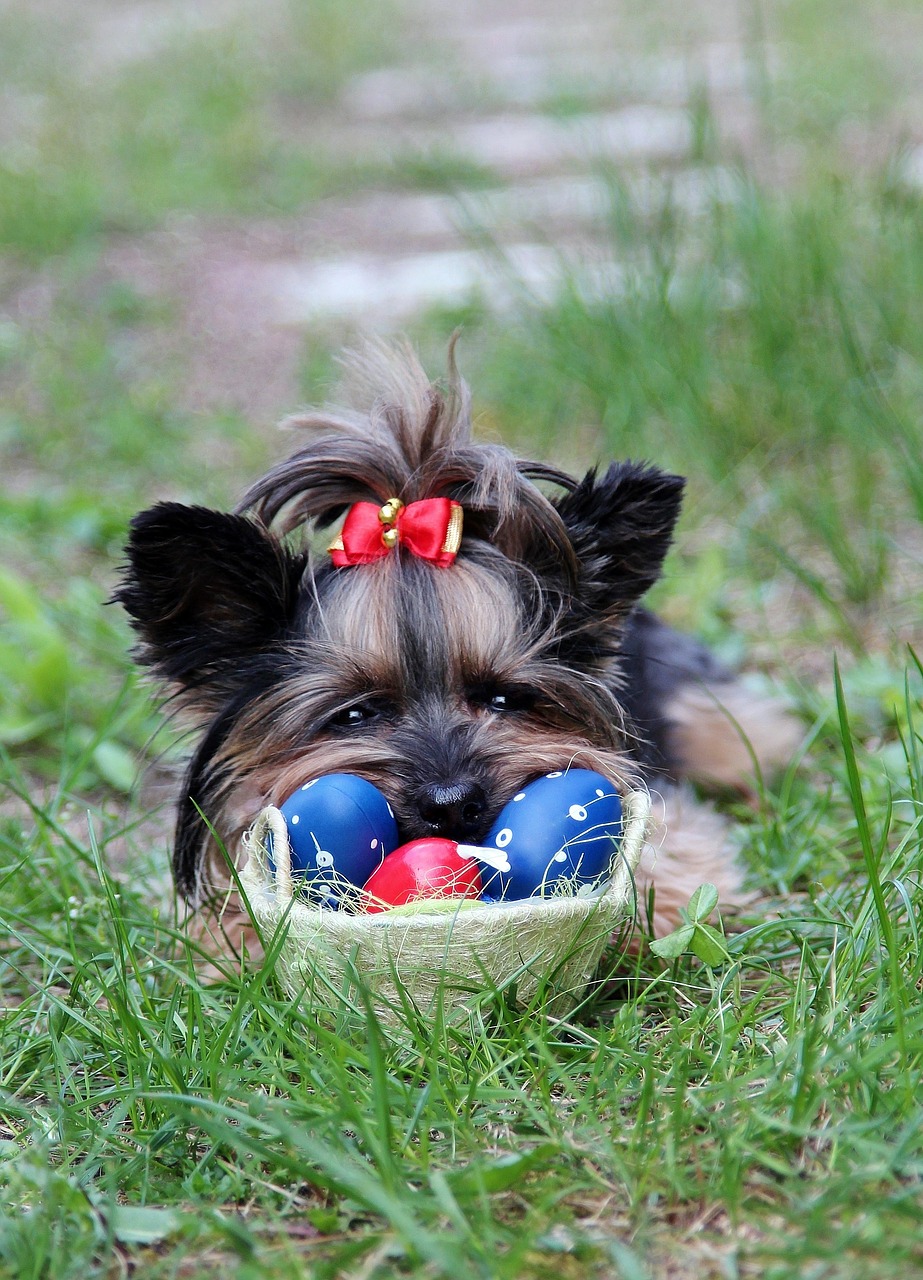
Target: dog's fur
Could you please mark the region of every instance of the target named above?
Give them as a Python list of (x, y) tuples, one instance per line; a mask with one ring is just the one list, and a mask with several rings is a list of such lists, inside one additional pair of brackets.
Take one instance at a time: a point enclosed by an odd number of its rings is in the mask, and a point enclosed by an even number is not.
[[(197, 908), (228, 885), (227, 869), (209, 826), (232, 853), (263, 804), (280, 803), (303, 781), (334, 770), (359, 774), (383, 790), (395, 812), (402, 841), (437, 832), (477, 843), (509, 797), (538, 774), (574, 765), (596, 769), (624, 787), (644, 782), (665, 798), (666, 836), (640, 870), (640, 902), (654, 887), (653, 929), (667, 931), (698, 883), (715, 882), (726, 905), (740, 900), (740, 874), (725, 848), (723, 821), (677, 786), (683, 778), (741, 787), (753, 768), (781, 761), (792, 745), (791, 727), (778, 708), (754, 701), (704, 647), (672, 631), (638, 604), (661, 570), (679, 512), (684, 481), (651, 466), (625, 461), (577, 480), (550, 466), (518, 459), (503, 447), (472, 442), (468, 393), (450, 357), (447, 386), (431, 385), (409, 348), (369, 347), (357, 361), (367, 407), (348, 412), (310, 413), (290, 420), (309, 441), (251, 488), (234, 514), (161, 502), (133, 520), (125, 578), (117, 594), (141, 640), (136, 656), (160, 678), (201, 731), (179, 798), (173, 860), (176, 888)], [(331, 527), (355, 501), (417, 500), (444, 494), (464, 507), (464, 534), (456, 563), (444, 570), (397, 550), (371, 565), (336, 569), (313, 534)]]

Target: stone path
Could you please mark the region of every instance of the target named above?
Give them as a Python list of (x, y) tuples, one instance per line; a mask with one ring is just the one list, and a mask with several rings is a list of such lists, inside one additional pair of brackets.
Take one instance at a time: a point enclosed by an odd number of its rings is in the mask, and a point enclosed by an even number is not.
[[(605, 172), (628, 184), (638, 202), (655, 204), (669, 182), (672, 200), (693, 212), (707, 200), (733, 192), (731, 175), (692, 161), (696, 140), (691, 105), (707, 96), (725, 135), (744, 145), (755, 130), (747, 56), (736, 30), (736, 6), (721, 0), (694, 0), (692, 15), (669, 31), (645, 30), (607, 0), (572, 0), (566, 11), (549, 0), (416, 0), (402, 62), (355, 77), (332, 108), (294, 125), (311, 129), (321, 145), (348, 156), (412, 158), (477, 178), (446, 195), (360, 188), (347, 199), (320, 201), (303, 217), (260, 222), (185, 219), (152, 235), (111, 247), (106, 268), (148, 294), (168, 296), (180, 304), (189, 409), (232, 408), (263, 422), (290, 407), (296, 399), (295, 372), (307, 330), (315, 326), (383, 331), (405, 324), (429, 305), (460, 306), (474, 296), (497, 307), (509, 300), (512, 275), (541, 297), (553, 291), (564, 262), (587, 264), (590, 287), (618, 285), (620, 264), (613, 262), (603, 233), (610, 203)], [(155, 51), (171, 34), (170, 22), (192, 22), (187, 10), (150, 2), (119, 12), (99, 3), (96, 24), (87, 24), (87, 60), (96, 75)], [(215, 27), (238, 11), (230, 0), (212, 0), (194, 10), (196, 27)], [(502, 265), (477, 242), (474, 228), (502, 251)]]
[[(151, 295), (166, 295), (180, 312), (185, 408), (236, 410), (265, 423), (297, 400), (296, 371), (307, 332), (320, 325), (345, 336), (358, 327), (381, 332), (404, 325), (430, 305), (458, 306), (473, 297), (497, 307), (509, 300), (513, 277), (541, 298), (553, 291), (564, 263), (583, 265), (589, 289), (617, 287), (623, 264), (614, 261), (605, 223), (612, 210), (606, 173), (625, 185), (640, 206), (656, 207), (668, 188), (672, 202), (693, 214), (713, 199), (733, 199), (736, 184), (730, 172), (703, 162), (713, 152), (700, 137), (706, 119), (721, 139), (720, 152), (758, 162), (763, 152), (757, 103), (762, 75), (777, 60), (775, 47), (746, 27), (751, 7), (736, 0), (686, 0), (685, 4), (618, 5), (607, 0), (449, 0), (414, 0), (400, 60), (353, 78), (330, 108), (308, 112), (295, 104), (286, 127), (316, 139), (319, 147), (359, 161), (393, 159), (395, 176), (413, 160), (459, 176), (450, 195), (361, 186), (347, 198), (317, 202), (304, 216), (269, 221), (184, 218), (151, 235), (112, 246), (105, 268)], [(104, 0), (89, 0), (82, 52), (92, 75), (155, 53), (180, 30), (218, 30), (247, 7), (246, 0), (205, 0), (195, 7), (154, 0), (114, 8)], [(483, 252), (487, 240), (502, 256)]]

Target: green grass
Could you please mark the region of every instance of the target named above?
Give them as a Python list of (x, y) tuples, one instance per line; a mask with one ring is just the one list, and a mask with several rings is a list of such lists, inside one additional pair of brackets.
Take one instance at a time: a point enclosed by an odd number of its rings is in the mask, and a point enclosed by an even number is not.
[[(111, 358), (120, 334), (156, 319), (102, 300), (80, 331), (63, 311), (41, 364), (46, 399), (32, 400), (28, 351), (22, 354), (16, 458), (60, 479), (57, 501), (11, 500), (8, 539), (21, 567), (4, 600), (16, 642), (36, 669), (17, 686), (23, 710), (54, 716), (5, 763), (15, 805), (2, 825), (2, 1108), (0, 1265), (11, 1276), (103, 1275), (118, 1256), (155, 1275), (201, 1275), (219, 1266), (239, 1275), (362, 1274), (654, 1276), (669, 1264), (694, 1276), (908, 1276), (923, 1267), (917, 1230), (923, 1157), (920, 911), (923, 904), (923, 675), (880, 620), (919, 617), (913, 456), (900, 453), (920, 388), (916, 280), (922, 254), (910, 207), (879, 192), (851, 216), (834, 191), (786, 209), (753, 190), (739, 209), (714, 214), (673, 288), (655, 243), (629, 297), (587, 303), (574, 288), (552, 309), (527, 308), (499, 340), (491, 320), (470, 311), (465, 339), (491, 419), (561, 453), (553, 427), (562, 420), (603, 424), (578, 447), (661, 455), (694, 476), (687, 549), (675, 557), (661, 603), (727, 649), (735, 625), (757, 642), (772, 673), (791, 684), (812, 743), (807, 761), (763, 795), (758, 812), (734, 808), (743, 856), (764, 899), (714, 969), (685, 953), (665, 967), (651, 955), (609, 961), (614, 976), (570, 1022), (488, 1006), (470, 1034), (445, 1025), (336, 1023), (292, 1007), (267, 968), (203, 989), (180, 930), (148, 888), (143, 850), (107, 873), (107, 846), (124, 843), (123, 819), (96, 785), (92, 838), (73, 803), (103, 773), (92, 754), (100, 742), (139, 746), (151, 712), (137, 691), (110, 703), (125, 678), (124, 628), (99, 622), (87, 574), (110, 575), (122, 519), (181, 455), (187, 425), (157, 418), (156, 400)], [(843, 648), (845, 695), (825, 676), (816, 687), (782, 658), (794, 636), (798, 651)], [(746, 282), (733, 306), (707, 287), (713, 254), (701, 245), (721, 245), (725, 270)], [(885, 559), (854, 593), (834, 545), (842, 527), (856, 561)], [(27, 583), (67, 564), (86, 595), (77, 604), (54, 583), (43, 601)], [(103, 466), (117, 477), (93, 522), (86, 477)], [(60, 780), (31, 813), (26, 805), (58, 744)], [(65, 686), (44, 687), (42, 658), (66, 642), (72, 658), (51, 667)], [(82, 737), (61, 741), (60, 718), (81, 705)], [(149, 442), (150, 415), (172, 444), (168, 459)], [(216, 501), (231, 482), (225, 470), (204, 485)], [(172, 483), (195, 495), (194, 461)], [(825, 507), (812, 511), (809, 498), (834, 477)], [(63, 378), (74, 349), (82, 353), (80, 378)], [(128, 428), (109, 437), (102, 425), (108, 415)], [(760, 630), (775, 616), (773, 649)], [(833, 299), (849, 296), (849, 323)]]
[(0, 620), (4, 626), (0, 650), (0, 745), (29, 755), (31, 768), (44, 778), (59, 776), (63, 760), (84, 760), (78, 790), (103, 780), (127, 793), (133, 785), (135, 752), (163, 749), (149, 700), (142, 695), (127, 656), (129, 636), (121, 615), (104, 605), (112, 591), (129, 518), (143, 505), (168, 493), (197, 501), (227, 502), (241, 476), (266, 462), (266, 448), (240, 418), (214, 416), (204, 421), (176, 414), (166, 366), (155, 374), (138, 352), (175, 318), (72, 262), (59, 280), (57, 295), (47, 315), (29, 328), (12, 326), (2, 364), (5, 392), (0, 410), (0, 444), (7, 474), (24, 478), (0, 492)]
[[(328, 1275), (364, 1265), (366, 1273), (504, 1276), (650, 1274), (647, 1259), (676, 1250), (691, 1274), (840, 1275), (905, 1275), (921, 1261), (917, 1227), (923, 1136), (918, 1102), (923, 1064), (923, 1014), (917, 993), (923, 970), (917, 925), (921, 904), (920, 773), (918, 747), (908, 751), (906, 785), (894, 792), (872, 773), (840, 698), (822, 759), (838, 787), (832, 813), (806, 833), (806, 793), (790, 781), (748, 833), (752, 845), (773, 844), (777, 861), (807, 841), (813, 874), (799, 898), (729, 940), (730, 961), (712, 970), (685, 956), (665, 970), (649, 957), (619, 965), (619, 985), (603, 987), (572, 1023), (488, 1007), (469, 1029), (407, 1020), (397, 1027), (320, 1017), (290, 1005), (265, 967), (210, 990), (199, 986), (181, 933), (153, 911), (143, 883), (105, 872), (106, 822), (90, 840), (68, 836), (57, 801), (3, 831), (4, 944), (2, 1073), (5, 1127), (0, 1166), (6, 1208), (0, 1223), (0, 1261), (11, 1275), (105, 1274), (111, 1250), (126, 1252), (153, 1275), (174, 1274), (183, 1254), (221, 1264), (240, 1274), (294, 1275), (302, 1264)], [(815, 875), (830, 863), (830, 828), (849, 871), (824, 890)], [(919, 745), (920, 709), (915, 707), (904, 730)]]
[[(737, 197), (686, 217), (668, 201), (643, 214), (613, 178), (609, 241), (628, 270), (626, 289), (600, 291), (576, 270), (551, 304), (523, 296), (511, 315), (490, 317), (479, 304), (427, 317), (416, 334), (435, 373), (456, 323), (481, 429), (575, 467), (615, 453), (651, 457), (691, 478), (679, 543), (654, 599), (667, 616), (787, 689), (804, 721), (804, 752), (752, 805), (723, 801), (758, 901), (711, 966), (686, 949), (665, 960), (611, 948), (598, 985), (571, 1019), (485, 997), (471, 1024), (324, 1016), (291, 1005), (269, 965), (206, 987), (163, 883), (169, 816), (153, 821), (132, 787), (134, 763), (159, 761), (171, 742), (126, 656), (131, 637), (110, 596), (130, 514), (158, 496), (226, 505), (269, 458), (268, 438), (238, 416), (184, 408), (180, 307), (139, 296), (102, 259), (128, 230), (174, 226), (173, 218), (280, 217), (367, 170), (311, 147), (305, 117), (330, 110), (351, 71), (374, 64), (393, 46), (369, 4), (275, 5), (121, 67), (83, 75), (69, 55), (83, 28), (73, 15), (42, 24), (19, 4), (0, 18), (0, 69), (22, 115), (0, 152), (0, 629), (0, 1278), (151, 1277), (443, 1276), (862, 1280), (923, 1275), (923, 954), (923, 672), (912, 647), (923, 611), (923, 211), (888, 159), (859, 174), (834, 151), (784, 197), (741, 169)], [(806, 155), (859, 114), (864, 127), (899, 116), (903, 81), (882, 38), (861, 43), (869, 14), (901, 24), (901, 4), (772, 6), (764, 34), (789, 42), (779, 78), (763, 85), (775, 145), (794, 137)], [(389, 180), (439, 188), (484, 177), (448, 145), (392, 171)], [(315, 334), (303, 361), (306, 398), (327, 394), (332, 340)], [(695, 101), (703, 157), (718, 145), (704, 101)], [(835, 26), (837, 40), (820, 68), (815, 51)]]
[[(718, 535), (699, 567), (708, 578), (745, 578), (731, 589), (775, 591), (781, 578), (801, 584), (814, 610), (826, 613), (832, 635), (861, 652), (868, 639), (866, 623), (897, 573), (919, 563), (918, 523), (923, 513), (923, 457), (919, 445), (923, 358), (920, 317), (923, 240), (920, 199), (882, 182), (868, 183), (861, 196), (833, 181), (779, 201), (741, 178), (739, 198), (691, 221), (666, 204), (652, 219), (639, 214), (622, 188), (613, 190), (612, 238), (618, 260), (629, 264), (624, 289), (600, 295), (592, 276), (575, 271), (558, 301), (550, 306), (525, 300), (516, 322), (501, 327), (477, 310), (438, 316), (420, 336), (434, 353), (456, 322), (463, 325), (462, 351), (475, 351), (479, 387), (506, 434), (518, 432), (524, 448), (589, 460), (609, 454), (652, 458), (691, 477), (686, 516)], [(576, 438), (561, 433), (563, 422), (578, 424)]]
[(775, 6), (767, 35), (787, 42), (788, 62), (769, 90), (777, 132), (807, 141), (812, 150), (812, 163), (827, 166), (832, 153), (828, 141), (844, 142), (864, 152), (875, 135), (873, 130), (893, 130), (892, 138), (900, 144), (912, 117), (908, 106), (913, 76), (911, 51), (920, 33), (920, 9), (898, 0), (816, 0), (811, 4), (784, 3)]
[[(350, 75), (383, 58), (394, 46), (400, 27), (400, 16), (388, 0), (360, 0), (347, 10), (329, 0), (282, 0), (270, 7), (242, 5), (235, 19), (216, 28), (192, 26), (159, 35), (155, 14), (148, 48), (142, 34), (136, 56), (112, 56), (104, 33), (94, 38), (95, 24), (65, 9), (49, 22), (16, 5), (0, 24), (0, 70), (5, 71), (13, 109), (14, 137), (0, 152), (0, 249), (30, 263), (100, 242), (107, 234), (156, 228), (167, 214), (264, 215), (298, 212), (320, 196), (353, 188), (358, 177), (381, 169), (376, 158), (350, 154), (320, 139), (318, 123)], [(73, 59), (74, 47), (87, 51), (83, 59)]]

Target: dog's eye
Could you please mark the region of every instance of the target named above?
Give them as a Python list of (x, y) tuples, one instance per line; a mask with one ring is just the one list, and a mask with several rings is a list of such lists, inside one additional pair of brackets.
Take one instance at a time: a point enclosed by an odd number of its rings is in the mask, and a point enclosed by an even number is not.
[(476, 706), (498, 714), (527, 711), (533, 707), (535, 702), (535, 694), (527, 688), (514, 687), (473, 691), (470, 701)]
[(383, 709), (379, 704), (370, 702), (356, 704), (340, 710), (331, 717), (328, 724), (336, 728), (356, 728), (370, 724), (382, 717)]

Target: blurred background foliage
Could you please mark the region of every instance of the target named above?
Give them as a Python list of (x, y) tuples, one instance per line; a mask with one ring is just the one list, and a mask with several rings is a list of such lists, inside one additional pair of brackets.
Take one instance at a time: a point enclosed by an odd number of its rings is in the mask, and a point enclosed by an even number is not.
[[(104, 608), (130, 514), (156, 496), (225, 504), (280, 447), (270, 424), (300, 400), (326, 397), (335, 379), (334, 352), (364, 330), (408, 328), (438, 376), (448, 333), (463, 326), (461, 353), (484, 429), (574, 466), (610, 453), (644, 455), (691, 476), (684, 536), (657, 601), (673, 620), (697, 631), (733, 658), (747, 646), (758, 664), (796, 685), (818, 673), (810, 654), (840, 644), (858, 660), (897, 661), (919, 615), (923, 462), (919, 426), (923, 395), (923, 221), (920, 214), (919, 90), (909, 36), (919, 25), (916, 7), (899, 3), (741, 3), (722, 16), (703, 6), (626, 6), (618, 15), (619, 48), (584, 76), (549, 56), (543, 79), (505, 82), (486, 43), (483, 64), (441, 34), (433, 13), (389, 0), (217, 4), (193, 11), (177, 6), (7, 3), (0, 14), (0, 422), (4, 645), (0, 742), (52, 776), (64, 742), (88, 758), (79, 780), (125, 787), (124, 752), (145, 750), (154, 725), (132, 684), (123, 621)], [(361, 306), (278, 327), (279, 358), (272, 364), (272, 314), (249, 378), (270, 388), (254, 400), (222, 390), (222, 372), (245, 364), (250, 313), (266, 309), (260, 272), (227, 297), (197, 294), (199, 264), (312, 261), (358, 202), (413, 196), (453, 208), (458, 240), (508, 283), (503, 307), (479, 286), (369, 321)], [(548, 169), (516, 176), (470, 144), (472, 122), (501, 140), (524, 122), (578, 121), (585, 130), (636, 100), (688, 117), (688, 143), (665, 159), (641, 150), (625, 164), (588, 152), (553, 175), (576, 188), (589, 176), (602, 200), (592, 232), (526, 218), (499, 230), (478, 197), (514, 198)], [(509, 246), (527, 240), (558, 256), (554, 279), (522, 280)], [(394, 260), (426, 246), (425, 237), (397, 225), (388, 242)], [(230, 335), (199, 382), (196, 351), (213, 331)], [(358, 263), (369, 250), (360, 225), (351, 252)], [(678, 198), (688, 178), (699, 184), (695, 201)]]
[[(4, 644), (0, 742), (52, 776), (64, 742), (88, 757), (80, 782), (126, 786), (123, 752), (145, 750), (154, 726), (125, 661), (123, 621), (105, 608), (129, 515), (155, 496), (224, 503), (279, 449), (271, 421), (303, 398), (324, 398), (334, 382), (333, 352), (365, 329), (409, 328), (438, 376), (448, 333), (463, 325), (462, 355), (484, 429), (575, 466), (609, 453), (644, 455), (691, 476), (684, 535), (657, 603), (734, 658), (747, 646), (758, 664), (796, 685), (817, 673), (809, 654), (838, 643), (858, 660), (896, 661), (919, 613), (923, 457), (918, 426), (923, 399), (923, 240), (916, 140), (918, 93), (906, 24), (916, 31), (915, 8), (897, 3), (740, 4), (725, 16), (663, 2), (619, 13), (619, 50), (581, 79), (572, 62), (548, 60), (544, 80), (505, 84), (490, 53), (468, 61), (425, 9), (384, 1), (212, 5), (193, 12), (169, 5), (6, 5), (0, 15), (0, 421)], [(242, 363), (250, 315), (264, 306), (259, 273), (226, 301), (198, 297), (195, 254), (234, 261), (310, 259), (324, 251), (324, 221), (347, 221), (355, 201), (413, 195), (454, 206), (460, 240), (509, 283), (502, 308), (481, 287), (368, 323), (361, 307), (279, 328), (281, 376), (266, 353), (254, 361), (251, 380), (270, 384), (257, 409), (222, 387), (222, 370)], [(590, 153), (554, 174), (577, 187), (590, 176), (604, 196), (591, 234), (525, 220), (498, 230), (477, 197), (517, 195), (535, 175), (513, 176), (470, 144), (472, 122), (500, 137), (525, 121), (598, 121), (638, 99), (688, 115), (686, 151), (618, 163)], [(554, 282), (522, 280), (509, 245), (528, 239), (551, 251), (559, 254)], [(199, 387), (195, 350), (214, 329), (233, 334)], [(398, 228), (389, 245), (395, 260), (421, 246)], [(690, 175), (700, 183), (696, 201), (677, 198)], [(360, 228), (351, 254), (366, 253)]]

